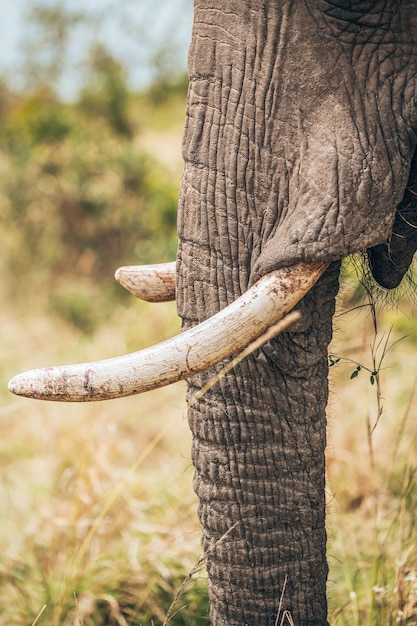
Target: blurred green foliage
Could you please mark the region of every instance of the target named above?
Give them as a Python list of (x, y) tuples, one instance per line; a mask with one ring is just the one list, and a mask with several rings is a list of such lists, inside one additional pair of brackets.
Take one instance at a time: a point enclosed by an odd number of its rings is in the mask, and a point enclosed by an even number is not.
[[(13, 91), (4, 80), (0, 83), (0, 231), (2, 290), (5, 297), (22, 298), (27, 302), (32, 294), (49, 293), (47, 305), (86, 332), (91, 332), (100, 320), (89, 313), (87, 291), (112, 280), (115, 269), (121, 265), (174, 260), (176, 251), (176, 217), (179, 179), (165, 168), (157, 154), (143, 147), (142, 137), (151, 130), (152, 120), (158, 118), (156, 111), (184, 111), (185, 105), (180, 108), (171, 106), (172, 102), (185, 101), (186, 85), (182, 76), (166, 85), (153, 85), (144, 93), (135, 93), (130, 87), (125, 68), (99, 43), (90, 50), (84, 83), (76, 99), (69, 103), (58, 96), (55, 87), (58, 72), (38, 73), (41, 78), (19, 92)], [(49, 27), (48, 13), (38, 14), (42, 29)], [(54, 14), (56, 26), (60, 24), (60, 16)], [(60, 64), (50, 62), (54, 69)]]

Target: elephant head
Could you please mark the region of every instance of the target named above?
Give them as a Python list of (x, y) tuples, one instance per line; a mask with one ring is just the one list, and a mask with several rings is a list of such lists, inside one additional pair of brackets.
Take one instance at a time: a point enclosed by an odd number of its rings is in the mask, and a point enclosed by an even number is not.
[[(372, 273), (381, 285), (390, 288), (399, 285), (417, 248), (417, 163), (415, 157), (417, 122), (417, 0), (228, 0), (195, 0), (193, 36), (189, 54), (189, 96), (183, 147), (185, 165), (178, 216), (179, 248), (176, 269), (176, 298), (184, 333), (167, 344), (121, 360), (122, 374), (115, 372), (116, 361), (37, 371), (11, 381), (13, 392), (52, 399), (91, 400), (135, 393), (184, 377), (188, 379), (189, 397), (198, 398), (189, 410), (195, 478), (206, 553), (213, 625), (275, 625), (279, 608), (289, 611), (296, 626), (322, 626), (327, 623), (326, 587), (325, 468), (327, 381), (327, 348), (330, 338), (340, 260), (353, 252), (367, 252)], [(215, 363), (228, 358), (296, 304), (302, 319), (219, 379), (205, 394), (198, 393), (221, 367)], [(173, 297), (173, 267), (152, 268), (140, 293), (155, 300)], [(127, 269), (119, 277), (134, 292), (138, 287)]]

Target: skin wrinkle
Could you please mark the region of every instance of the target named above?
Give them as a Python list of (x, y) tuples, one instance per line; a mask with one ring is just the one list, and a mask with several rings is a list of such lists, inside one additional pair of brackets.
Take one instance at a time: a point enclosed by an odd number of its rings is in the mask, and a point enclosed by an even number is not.
[[(376, 64), (376, 71), (379, 72), (381, 67), (383, 66), (384, 59), (380, 60)], [(361, 54), (366, 50), (366, 46), (356, 46), (356, 50)], [(391, 45), (393, 51), (392, 56), (394, 56), (396, 41), (394, 36), (392, 47)], [(390, 78), (394, 75), (395, 71), (393, 67), (391, 76), (388, 75), (385, 79)], [(371, 80), (373, 75), (368, 71), (365, 75), (370, 77)], [(371, 61), (375, 55), (369, 55), (369, 64)], [(377, 90), (372, 90), (371, 88), (370, 92), (377, 93)], [(386, 50), (387, 59), (388, 57), (388, 50)], [(378, 54), (382, 54), (380, 50), (378, 50)], [(378, 83), (379, 76), (376, 81)], [(360, 62), (360, 59), (357, 60)]]
[[(238, 149), (236, 152), (236, 162), (235, 166), (236, 178), (236, 193), (242, 191), (239, 195), (239, 202), (236, 196), (237, 207), (243, 196), (248, 212), (248, 223), (252, 232), (256, 232), (256, 215), (253, 220), (254, 207), (249, 204), (249, 200), (253, 195), (254, 182), (253, 177), (253, 172), (258, 170), (258, 146), (261, 145), (257, 141), (253, 133), (259, 125), (253, 124), (252, 117), (245, 117), (245, 110), (249, 107), (253, 110), (254, 118), (257, 114), (256, 103), (255, 97), (250, 103), (243, 99), (243, 94), (249, 89), (254, 95), (255, 85), (251, 80), (251, 62), (254, 56), (256, 60), (258, 51), (255, 46), (254, 50), (250, 49), (249, 52), (253, 52), (252, 58), (245, 54), (244, 64), (245, 70), (242, 76), (244, 87), (240, 93), (240, 99), (238, 105), (242, 110), (242, 116), (243, 123), (240, 136), (238, 131), (239, 140)], [(247, 249), (247, 262), (240, 258), (243, 263), (246, 279), (248, 278), (248, 272), (250, 272), (249, 249)], [(247, 139), (244, 150), (242, 144), (244, 136)], [(244, 153), (245, 155), (242, 165), (242, 157)], [(238, 158), (240, 156), (240, 167)]]
[[(249, 155), (244, 165), (239, 171), (237, 159), (235, 164), (236, 180), (236, 184), (234, 188), (234, 198), (230, 201), (234, 201), (236, 206), (242, 207), (235, 222), (240, 225), (241, 230), (245, 233), (245, 238), (239, 237), (239, 244), (242, 245), (251, 236), (253, 220), (252, 216), (253, 210), (249, 203), (248, 199), (252, 196), (253, 181), (251, 173), (251, 165)], [(248, 261), (244, 261), (244, 266), (245, 272), (249, 271)], [(249, 253), (250, 248), (246, 248), (244, 256), (249, 257)], [(239, 145), (239, 153), (243, 150), (241, 141)], [(248, 154), (249, 147), (247, 146), (244, 151)], [(237, 257), (242, 259), (242, 254)]]
[[(357, 50), (358, 50), (361, 55), (362, 53), (366, 48), (365, 46), (357, 46), (352, 49)], [(375, 65), (377, 73), (379, 71), (381, 67), (381, 62), (382, 61), (378, 60)], [(374, 59), (375, 55), (374, 54), (369, 56), (367, 54), (365, 58), (369, 58), (369, 64)], [(369, 93), (377, 93), (379, 92), (375, 89), (370, 88)], [(366, 109), (363, 105), (362, 110), (364, 113), (364, 117), (366, 120)], [(369, 72), (365, 72), (365, 76), (369, 77)], [(342, 50), (346, 51), (346, 48), (342, 46)], [(367, 141), (369, 141), (369, 134), (367, 134)], [(357, 93), (361, 93), (359, 88)], [(365, 92), (368, 91), (365, 87)], [(377, 83), (379, 77), (377, 77)], [(370, 77), (372, 80), (372, 75)]]
[[(220, 85), (216, 83), (216, 89), (214, 90), (215, 102), (213, 107), (214, 113), (219, 118), (211, 125), (211, 136), (210, 145), (212, 148), (209, 154), (209, 162), (207, 175), (208, 183), (208, 192), (206, 198), (208, 203), (216, 207), (216, 189), (219, 189), (219, 194), (224, 194), (224, 173), (217, 168), (217, 155), (222, 153), (220, 141), (222, 137), (221, 128), (225, 124), (221, 122), (221, 110), (218, 104), (216, 109), (216, 102), (221, 102), (222, 89)], [(212, 233), (209, 229), (209, 238), (216, 250), (220, 250), (224, 249), (224, 243), (221, 239), (217, 217), (218, 213), (215, 211), (211, 213), (212, 217)], [(224, 273), (222, 266), (222, 259), (216, 254), (215, 276), (213, 284), (217, 284), (227, 292), (227, 288), (223, 281), (225, 280)], [(230, 256), (230, 249), (225, 251), (225, 256)], [(218, 187), (216, 182), (219, 181)]]
[[(234, 43), (237, 47), (241, 42), (238, 36), (234, 37), (231, 29), (223, 29), (221, 25), (221, 21), (213, 19), (210, 14), (214, 15), (221, 12), (214, 9), (207, 12), (207, 17), (200, 22), (195, 20), (195, 25), (198, 27), (202, 25), (204, 30), (204, 35), (202, 35), (200, 30), (199, 36), (201, 39), (206, 38), (212, 42), (223, 41), (230, 38), (234, 39)], [(222, 9), (221, 14), (226, 16), (235, 14)], [(212, 27), (214, 22), (216, 22), (216, 28)], [(240, 17), (236, 15), (236, 20)], [(229, 19), (229, 23), (233, 22)]]
[[(221, 154), (222, 150), (218, 149), (214, 151), (216, 155), (217, 154)], [(236, 297), (235, 294), (231, 293), (230, 295), (231, 299), (234, 299)], [(219, 172), (218, 167), (214, 168), (213, 168), (215, 172)], [(216, 181), (214, 181), (213, 183), (213, 187), (214, 189), (216, 185)], [(237, 137), (239, 137), (243, 134), (238, 132), (237, 135)], [(220, 134), (218, 132), (217, 136), (219, 137)], [(230, 234), (226, 233), (227, 236), (230, 236), (228, 235)], [(212, 142), (213, 144), (213, 139)], [(239, 91), (241, 91), (240, 89)]]
[[(232, 128), (233, 140), (236, 144), (236, 155), (241, 152), (241, 147), (244, 134), (243, 130), (244, 116), (242, 111), (241, 119), (239, 120), (239, 124), (241, 127), (241, 134), (236, 134), (236, 128)], [(244, 74), (238, 72), (240, 79), (238, 86), (237, 93), (240, 99), (236, 101), (236, 109), (239, 110), (240, 106), (240, 100), (243, 89)], [(226, 236), (230, 239), (233, 235), (231, 228), (233, 225), (233, 221), (237, 224), (237, 219), (230, 221), (226, 218), (224, 221)], [(231, 183), (233, 180), (238, 181), (238, 160), (236, 156), (234, 160), (233, 169), (233, 174), (228, 178)], [(242, 256), (239, 252), (238, 246), (232, 252), (232, 246), (230, 246), (230, 252), (231, 258), (239, 258)], [(230, 203), (226, 194), (226, 210), (227, 214), (233, 213), (227, 208)], [(235, 184), (233, 199), (231, 200), (232, 204), (236, 202), (236, 186)], [(239, 285), (239, 280), (233, 280), (233, 285)], [(233, 297), (236, 298), (237, 294), (233, 291)], [(230, 112), (226, 109), (226, 118)], [(238, 237), (235, 236), (236, 243), (238, 244)], [(239, 273), (237, 268), (237, 273)]]
[[(391, 10), (386, 10), (387, 4), (394, 4), (390, 3), (373, 2), (369, 4), (370, 10), (365, 6), (368, 3), (363, 3), (362, 11), (358, 5), (355, 10), (342, 9), (337, 4), (323, 1), (323, 16), (332, 34), (336, 38), (343, 38), (343, 35), (348, 34), (354, 43), (367, 43), (371, 41), (377, 45), (384, 42), (384, 38), (387, 34), (392, 37), (395, 28), (398, 28), (398, 19), (400, 12), (397, 6)], [(330, 5), (330, 11), (326, 11), (324, 7), (326, 4)]]
[[(231, 405), (230, 405), (233, 410), (236, 405), (236, 401), (237, 403), (238, 398), (237, 396), (233, 396)], [(298, 383), (297, 382), (294, 388), (289, 395), (290, 398), (293, 394), (294, 396), (294, 390), (298, 385)], [(228, 412), (229, 421), (230, 420), (232, 420), (232, 414)], [(247, 380), (249, 381), (251, 377), (248, 377)], [(286, 392), (288, 395), (288, 388)], [(216, 406), (216, 404), (212, 405), (215, 406)], [(239, 379), (240, 380), (241, 380), (240, 376)], [(258, 431), (258, 435), (259, 437), (259, 433)], [(241, 422), (240, 422), (241, 424), (243, 423)]]

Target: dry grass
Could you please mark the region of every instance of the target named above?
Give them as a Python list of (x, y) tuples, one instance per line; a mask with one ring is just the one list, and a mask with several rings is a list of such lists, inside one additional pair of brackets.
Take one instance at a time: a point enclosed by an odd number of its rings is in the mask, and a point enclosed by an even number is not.
[[(162, 624), (182, 582), (186, 582), (171, 612), (170, 624), (208, 624), (206, 596), (199, 567), (194, 567), (200, 556), (200, 533), (193, 490), (189, 432), (185, 417), (183, 384), (134, 398), (98, 404), (66, 405), (15, 399), (4, 390), (8, 377), (28, 367), (115, 355), (173, 334), (178, 329), (173, 305), (135, 305), (131, 308), (119, 307), (112, 318), (88, 341), (76, 330), (48, 316), (37, 314), (34, 306), (15, 320), (10, 308), (0, 313), (3, 333), (1, 349), (2, 406), (0, 412), (2, 435), (0, 446), (1, 495), (0, 522), (0, 626), (70, 626)], [(331, 369), (330, 442), (328, 455), (329, 495), (328, 517), (330, 574), (329, 591), (332, 625), (417, 625), (417, 536), (415, 512), (417, 503), (416, 353), (415, 312), (407, 301), (402, 312), (387, 310), (379, 317), (379, 338), (393, 326), (390, 343), (411, 332), (413, 334), (386, 354), (378, 380), (381, 397), (379, 401), (366, 369), (350, 381), (355, 365), (345, 359)], [(372, 368), (371, 345), (375, 334), (371, 315), (364, 308), (337, 318), (333, 353)], [(374, 424), (382, 405), (383, 410), (369, 443), (369, 424)], [(345, 297), (343, 309), (350, 307)]]
[[(368, 306), (358, 309), (349, 304), (349, 292), (347, 288), (336, 319), (336, 329), (333, 350), (342, 358), (336, 367), (331, 368), (331, 389), (328, 465), (329, 505), (328, 516), (330, 576), (329, 589), (332, 624), (381, 626), (417, 624), (417, 528), (416, 524), (417, 488), (415, 477), (417, 466), (417, 425), (416, 312), (411, 301), (399, 302), (396, 308), (378, 308), (376, 322), (373, 307)], [(382, 364), (376, 379), (371, 380), (375, 365), (382, 357)], [(356, 378), (350, 379), (357, 362), (363, 365)]]
[[(125, 624), (161, 624), (177, 589), (200, 555), (200, 533), (191, 481), (190, 440), (184, 407), (184, 386), (180, 384), (151, 394), (109, 403), (67, 405), (15, 399), (3, 391), (0, 413), (2, 432), (0, 452), (2, 478), (0, 520), (2, 531), (0, 538), (0, 625), (33, 624), (45, 604), (37, 624)], [(34, 317), (18, 323), (3, 314), (2, 327), (7, 330), (3, 345), (3, 384), (12, 373), (27, 367), (110, 355), (137, 345), (146, 345), (177, 330), (172, 306), (163, 305), (149, 315), (149, 307), (139, 305), (127, 310), (121, 309), (96, 336), (93, 347), (85, 343), (77, 332), (55, 321)], [(174, 623), (187, 623), (177, 619)]]

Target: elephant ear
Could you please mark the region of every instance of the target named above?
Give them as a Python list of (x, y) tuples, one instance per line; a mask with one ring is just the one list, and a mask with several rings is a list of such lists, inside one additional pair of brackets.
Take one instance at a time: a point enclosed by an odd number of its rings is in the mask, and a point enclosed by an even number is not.
[(413, 257), (417, 249), (417, 150), (414, 156), (408, 182), (403, 199), (397, 209), (391, 235), (388, 241), (371, 248), (367, 252), (372, 275), (381, 286), (388, 289), (396, 288), (399, 284), (412, 263)]

